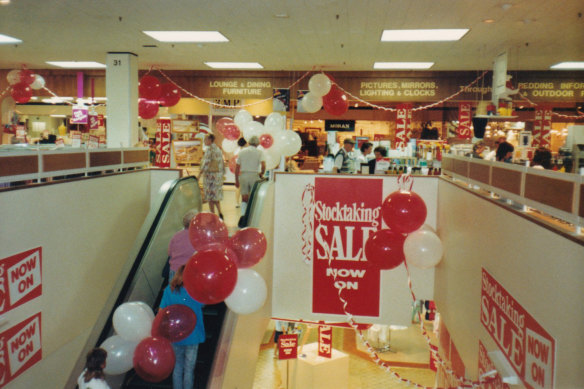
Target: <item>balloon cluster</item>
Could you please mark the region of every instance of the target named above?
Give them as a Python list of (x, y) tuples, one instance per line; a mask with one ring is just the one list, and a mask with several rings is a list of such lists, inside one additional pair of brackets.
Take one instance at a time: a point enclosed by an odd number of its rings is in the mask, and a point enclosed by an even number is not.
[(223, 301), (233, 311), (239, 314), (248, 314), (256, 311), (262, 307), (267, 297), (267, 287), (265, 282), (259, 274), (250, 268), (261, 260), (267, 251), (267, 241), (262, 231), (256, 228), (250, 227), (239, 230), (229, 238), (227, 228), (221, 219), (213, 213), (199, 213), (193, 218), (189, 227), (189, 238), (196, 252), (188, 261), (183, 274), (183, 283), (190, 296), (203, 304), (215, 304)]
[[(219, 119), (216, 125), (216, 130), (224, 136), (222, 147), (223, 151), (229, 154), (236, 153), (238, 147), (237, 140), (242, 136), (248, 143), (252, 136), (258, 136), (260, 143), (259, 148), (264, 150), (266, 159), (266, 166), (267, 170), (276, 168), (279, 164), (282, 156), (291, 156), (299, 152), (302, 145), (301, 137), (294, 131), (285, 129), (286, 125), (286, 117), (276, 112), (269, 114), (266, 118), (264, 123), (254, 121), (252, 116), (247, 110), (240, 110), (233, 119), (227, 117)], [(229, 157), (229, 168), (233, 173), (235, 170), (236, 154)]]
[(21, 104), (27, 103), (31, 98), (33, 94), (33, 90), (37, 90), (42, 89), (45, 85), (45, 81), (43, 77), (37, 74), (35, 74), (29, 69), (24, 68), (20, 70), (11, 70), (7, 75), (7, 80), (10, 85), (10, 93), (15, 102)]
[(387, 270), (395, 268), (405, 261), (409, 264), (421, 268), (428, 268), (436, 266), (441, 260), (443, 252), (441, 240), (431, 228), (424, 224), (427, 213), (426, 205), (421, 197), (413, 192), (400, 190), (392, 193), (385, 198), (381, 208), (383, 221), (390, 229), (381, 229), (372, 234), (365, 244), (365, 253), (368, 261), (377, 268)]
[(309, 81), (309, 92), (304, 96), (300, 102), (304, 112), (313, 113), (317, 112), (323, 107), (329, 113), (333, 115), (339, 116), (345, 113), (348, 109), (349, 102), (345, 93), (339, 88), (337, 86), (331, 76), (321, 73), (319, 73), (312, 76)]
[(151, 75), (144, 75), (139, 81), (139, 97), (138, 108), (139, 116), (145, 119), (149, 119), (153, 118), (158, 114), (159, 106), (170, 107), (176, 105), (180, 100), (181, 96), (179, 88), (174, 83), (162, 83), (155, 77)]

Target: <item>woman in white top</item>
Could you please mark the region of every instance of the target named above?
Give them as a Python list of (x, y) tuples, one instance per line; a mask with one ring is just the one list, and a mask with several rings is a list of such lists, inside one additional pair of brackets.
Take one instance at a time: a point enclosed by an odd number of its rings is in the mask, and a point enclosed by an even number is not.
[(79, 389), (110, 389), (110, 387), (105, 380), (105, 376), (103, 370), (106, 365), (107, 352), (102, 348), (93, 348), (87, 355), (85, 368), (79, 377), (77, 383)]

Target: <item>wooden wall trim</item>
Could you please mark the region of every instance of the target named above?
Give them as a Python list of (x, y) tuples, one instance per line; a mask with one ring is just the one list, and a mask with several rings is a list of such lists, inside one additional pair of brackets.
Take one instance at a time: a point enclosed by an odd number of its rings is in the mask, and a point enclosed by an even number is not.
[(0, 157), (0, 177), (9, 176), (14, 176), (21, 175), (38, 173), (38, 155), (27, 155), (25, 156), (4, 156)]
[(568, 181), (550, 178), (531, 174), (527, 174), (526, 177), (524, 191), (524, 196), (527, 198), (541, 203), (564, 211), (570, 213), (572, 212), (572, 206), (574, 187), (574, 183)]
[(116, 165), (121, 164), (121, 151), (107, 151), (103, 152), (94, 152), (90, 153), (90, 160), (89, 167), (96, 167), (103, 166)]
[(498, 188), (517, 195), (521, 195), (521, 172), (497, 167), (493, 167), (492, 172), (491, 185)]
[(86, 153), (69, 153), (67, 154), (49, 154), (43, 155), (43, 172), (49, 172), (63, 170), (84, 169), (86, 166)]
[(457, 174), (467, 177), (468, 175), (468, 166), (469, 162), (468, 161), (458, 160), (453, 160), (453, 162), (452, 171)]
[(490, 166), (471, 162), (469, 169), (469, 178), (483, 183), (489, 185), (490, 171)]
[(124, 163), (146, 162), (150, 161), (149, 160), (149, 150), (131, 150), (127, 151), (123, 151), (123, 159)]

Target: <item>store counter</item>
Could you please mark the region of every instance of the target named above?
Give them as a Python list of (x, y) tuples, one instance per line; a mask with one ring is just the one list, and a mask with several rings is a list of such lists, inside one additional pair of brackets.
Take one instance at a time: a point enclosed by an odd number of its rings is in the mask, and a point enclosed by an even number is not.
[[(318, 343), (310, 343), (298, 350), (298, 358), (296, 364), (295, 374), (291, 377), (290, 389), (347, 389), (349, 385), (349, 355), (333, 349), (331, 359), (318, 356)], [(302, 349), (302, 354), (299, 353)]]

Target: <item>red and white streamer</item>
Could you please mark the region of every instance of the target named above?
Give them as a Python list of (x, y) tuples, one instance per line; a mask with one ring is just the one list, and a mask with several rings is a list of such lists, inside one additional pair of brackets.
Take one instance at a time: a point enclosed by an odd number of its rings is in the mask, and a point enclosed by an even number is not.
[(302, 252), (305, 264), (310, 264), (312, 259), (313, 239), (313, 226), (315, 201), (315, 186), (312, 184), (307, 184), (302, 194), (302, 200), (303, 212), (302, 217), (303, 229), (301, 235), (303, 243)]

